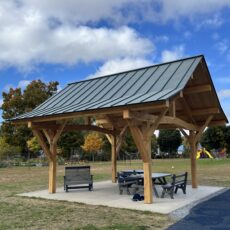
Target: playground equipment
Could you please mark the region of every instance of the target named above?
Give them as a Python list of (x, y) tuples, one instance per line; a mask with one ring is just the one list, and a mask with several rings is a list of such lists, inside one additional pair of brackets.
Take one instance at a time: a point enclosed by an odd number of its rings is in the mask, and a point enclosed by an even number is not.
[(197, 151), (197, 154), (196, 159), (209, 158), (213, 159), (213, 157), (210, 152), (208, 152), (205, 148), (201, 148), (201, 149)]

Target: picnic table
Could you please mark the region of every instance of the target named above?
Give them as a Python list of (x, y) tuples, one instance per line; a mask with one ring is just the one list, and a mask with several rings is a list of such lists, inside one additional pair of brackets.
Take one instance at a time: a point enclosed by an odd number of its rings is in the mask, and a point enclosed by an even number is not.
[[(153, 184), (154, 195), (155, 193), (156, 197), (159, 197), (159, 195), (155, 186), (154, 185), (163, 185), (167, 184), (166, 176), (167, 177), (172, 176), (172, 174), (168, 173), (152, 173), (152, 178)], [(143, 185), (144, 183), (144, 170), (124, 170), (120, 172), (131, 175), (139, 180), (139, 184)]]

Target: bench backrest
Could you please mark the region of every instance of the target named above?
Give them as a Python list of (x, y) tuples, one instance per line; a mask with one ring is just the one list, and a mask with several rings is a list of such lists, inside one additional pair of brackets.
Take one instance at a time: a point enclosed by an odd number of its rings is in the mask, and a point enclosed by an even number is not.
[(186, 171), (185, 173), (177, 175), (174, 174), (172, 177), (172, 183), (173, 185), (182, 184), (186, 184), (187, 182), (187, 177), (188, 173)]
[(70, 185), (79, 184), (83, 184), (91, 182), (92, 178), (91, 180), (90, 170), (90, 166), (73, 166), (69, 167), (65, 167), (65, 178), (66, 182)]

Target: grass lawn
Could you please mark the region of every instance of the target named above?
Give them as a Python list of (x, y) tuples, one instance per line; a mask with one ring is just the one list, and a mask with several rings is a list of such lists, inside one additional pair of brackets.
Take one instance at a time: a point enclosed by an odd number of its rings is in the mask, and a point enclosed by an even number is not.
[[(14, 167), (0, 169), (0, 229), (82, 229), (87, 230), (104, 229), (125, 229), (129, 230), (154, 229), (164, 229), (172, 223), (168, 216), (145, 212), (112, 208), (101, 206), (94, 206), (68, 202), (19, 197), (15, 194), (37, 190), (46, 189), (48, 182), (48, 167)], [(230, 187), (229, 172), (230, 174), (230, 159), (213, 160), (211, 159), (198, 160), (198, 172), (199, 184), (206, 185), (223, 186)], [(185, 171), (190, 172), (190, 161), (187, 159), (167, 159), (163, 160), (153, 160), (153, 172), (168, 172), (177, 173)], [(110, 162), (96, 162), (91, 164), (95, 180), (99, 181), (111, 178), (111, 169)], [(142, 168), (141, 161), (118, 162), (118, 170), (125, 169), (138, 169)], [(58, 180), (58, 186), (63, 186), (64, 166), (59, 166), (57, 174)]]

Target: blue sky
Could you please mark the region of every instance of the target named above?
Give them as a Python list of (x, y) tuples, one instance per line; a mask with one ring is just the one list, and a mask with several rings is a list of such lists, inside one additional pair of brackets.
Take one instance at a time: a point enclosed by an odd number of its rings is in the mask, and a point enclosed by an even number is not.
[(229, 106), (230, 98), (230, 16), (230, 0), (195, 0), (191, 1), (177, 0), (115, 0), (99, 0), (95, 1), (87, 0), (68, 0), (64, 1), (60, 0), (51, 1), (43, 0), (38, 1), (32, 0), (1, 0), (0, 11), (0, 106), (2, 102), (2, 92), (7, 90), (11, 87), (25, 87), (31, 80), (40, 79), (47, 82), (56, 80), (60, 82), (60, 88), (64, 87), (67, 83), (88, 78), (162, 62), (164, 62), (195, 55), (204, 54), (223, 108), (226, 114), (230, 119), (230, 110)]

